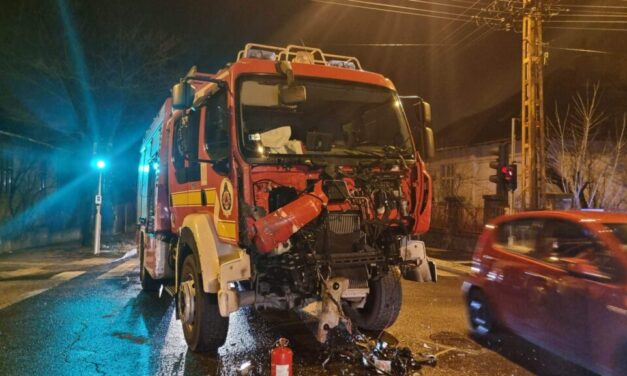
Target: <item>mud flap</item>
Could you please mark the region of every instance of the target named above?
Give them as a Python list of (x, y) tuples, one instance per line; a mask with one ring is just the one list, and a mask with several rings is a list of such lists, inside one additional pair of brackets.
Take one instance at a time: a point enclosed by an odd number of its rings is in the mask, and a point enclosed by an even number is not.
[(220, 269), (219, 278), (220, 288), (218, 292), (218, 303), (221, 317), (228, 317), (230, 313), (236, 311), (240, 306), (237, 291), (230, 285), (234, 282), (250, 279), (251, 271), (250, 256), (242, 250), (238, 250), (237, 252), (220, 260)]

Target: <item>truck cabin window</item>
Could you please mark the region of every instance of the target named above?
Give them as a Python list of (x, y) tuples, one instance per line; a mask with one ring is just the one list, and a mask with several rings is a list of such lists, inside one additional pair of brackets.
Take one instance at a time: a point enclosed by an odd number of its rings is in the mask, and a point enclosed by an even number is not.
[(190, 111), (189, 113), (179, 118), (175, 121), (172, 148), (172, 156), (177, 182), (182, 183), (199, 180), (200, 176), (200, 166), (197, 161), (198, 157), (199, 117), (198, 111)]
[(206, 105), (205, 124), (205, 147), (211, 159), (217, 162), (226, 159), (229, 155), (230, 140), (226, 91), (222, 90), (213, 95), (209, 98)]
[[(280, 156), (296, 156), (307, 155), (341, 157), (397, 157), (399, 153), (408, 158), (412, 158), (414, 152), (410, 133), (399, 101), (395, 92), (385, 88), (361, 85), (356, 83), (298, 80), (296, 84), (306, 86), (307, 100), (294, 105), (281, 104), (279, 97), (279, 85), (286, 84), (282, 78), (264, 78), (245, 80), (240, 87), (240, 133), (245, 154), (249, 157)], [(394, 151), (394, 155), (390, 155), (390, 150)]]

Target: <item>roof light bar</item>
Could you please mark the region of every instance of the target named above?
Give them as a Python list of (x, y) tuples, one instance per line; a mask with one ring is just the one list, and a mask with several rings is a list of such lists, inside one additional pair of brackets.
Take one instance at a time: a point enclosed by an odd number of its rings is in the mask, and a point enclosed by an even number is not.
[(263, 59), (275, 61), (286, 61), (309, 64), (322, 65), (357, 70), (362, 70), (359, 60), (355, 57), (332, 54), (325, 53), (320, 49), (306, 46), (290, 45), (286, 47), (278, 47), (274, 46), (250, 43), (245, 46), (245, 48), (238, 53), (237, 60), (244, 58), (250, 58)]

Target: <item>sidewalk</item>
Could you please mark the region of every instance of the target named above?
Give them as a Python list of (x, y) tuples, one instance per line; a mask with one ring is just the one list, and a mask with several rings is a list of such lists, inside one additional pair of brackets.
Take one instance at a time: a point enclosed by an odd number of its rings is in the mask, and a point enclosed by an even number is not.
[(126, 239), (111, 241), (111, 246), (102, 248), (100, 255), (94, 255), (92, 247), (82, 247), (77, 242), (6, 252), (0, 254), (0, 310), (35, 295), (39, 294), (64, 282), (82, 275), (91, 268), (110, 263), (134, 256), (136, 252), (134, 245)]

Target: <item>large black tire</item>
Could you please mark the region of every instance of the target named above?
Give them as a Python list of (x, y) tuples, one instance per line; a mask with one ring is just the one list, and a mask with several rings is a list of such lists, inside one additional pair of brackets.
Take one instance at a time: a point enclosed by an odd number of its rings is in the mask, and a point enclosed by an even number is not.
[(477, 336), (485, 336), (494, 332), (496, 327), (495, 322), (485, 295), (479, 288), (473, 288), (468, 292), (467, 305), (467, 310), (470, 328), (472, 333)]
[[(189, 254), (185, 259), (183, 263), (181, 275), (181, 282), (178, 300), (179, 304), (178, 308), (181, 315), (183, 330), (186, 341), (190, 350), (194, 352), (214, 352), (223, 345), (226, 339), (229, 325), (229, 317), (224, 318), (220, 314), (217, 298), (217, 294), (205, 293), (202, 289), (202, 278), (200, 269), (193, 254)], [(182, 285), (188, 281), (193, 281), (192, 285), (193, 291), (194, 307), (191, 322), (186, 323), (184, 318), (183, 311), (184, 300)]]
[(369, 281), (369, 286), (370, 290), (364, 307), (360, 309), (349, 310), (349, 314), (353, 322), (361, 329), (371, 331), (381, 331), (391, 326), (396, 320), (399, 314), (402, 302), (402, 292), (400, 280), (400, 272), (397, 268), (393, 268), (381, 278)]
[(161, 286), (161, 281), (153, 278), (150, 275), (147, 271), (144, 265), (144, 257), (145, 259), (144, 251), (144, 246), (143, 239), (140, 243), (139, 251), (140, 259), (140, 279), (142, 290), (149, 292), (155, 292), (159, 290)]

